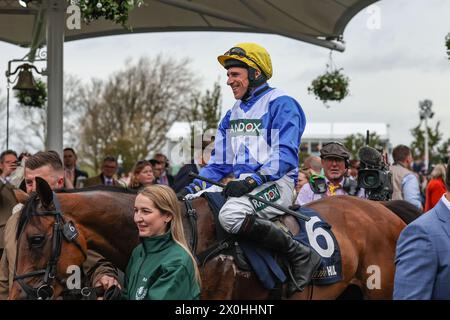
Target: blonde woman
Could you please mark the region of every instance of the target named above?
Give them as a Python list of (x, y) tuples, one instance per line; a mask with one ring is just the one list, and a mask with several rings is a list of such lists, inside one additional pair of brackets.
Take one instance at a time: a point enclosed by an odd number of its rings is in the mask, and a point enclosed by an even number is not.
[(446, 177), (446, 168), (444, 164), (439, 164), (434, 167), (431, 173), (431, 180), (428, 182), (425, 193), (425, 206), (424, 213), (430, 210), (438, 203), (442, 196), (446, 191), (445, 183)]
[(129, 185), (129, 189), (138, 190), (144, 187), (154, 184), (155, 179), (151, 163), (145, 160), (141, 160), (136, 163), (133, 169), (132, 174)]
[(122, 296), (128, 300), (177, 300), (200, 299), (200, 275), (194, 258), (189, 251), (184, 234), (181, 215), (176, 195), (170, 187), (163, 185), (152, 185), (141, 190), (136, 197), (134, 208), (134, 220), (138, 229), (141, 242), (134, 250), (128, 264), (125, 276), (125, 288)]

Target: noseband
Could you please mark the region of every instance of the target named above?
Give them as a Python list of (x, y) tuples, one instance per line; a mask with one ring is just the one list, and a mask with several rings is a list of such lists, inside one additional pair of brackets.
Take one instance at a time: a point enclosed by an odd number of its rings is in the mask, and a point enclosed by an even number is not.
[[(34, 208), (33, 203), (31, 210), (35, 210), (32, 213), (33, 216), (52, 216), (55, 218), (55, 222), (53, 226), (52, 243), (52, 250), (50, 258), (45, 268), (20, 275), (15, 274), (18, 260), (19, 241), (17, 241), (16, 261), (14, 269), (14, 280), (18, 282), (23, 290), (26, 292), (28, 300), (29, 299), (47, 300), (52, 298), (54, 293), (54, 288), (53, 284), (56, 278), (57, 272), (57, 267), (61, 251), (62, 241), (64, 240), (75, 245), (82, 253), (86, 259), (87, 255), (80, 244), (77, 239), (78, 232), (74, 224), (70, 221), (66, 222), (62, 213), (60, 204), (54, 193), (53, 201), (56, 210), (52, 211), (43, 211), (37, 212)], [(43, 283), (38, 287), (33, 287), (29, 285), (23, 280), (27, 278), (39, 276), (44, 275)], [(21, 238), (24, 228), (23, 226), (19, 239)], [(61, 283), (64, 284), (64, 279)]]

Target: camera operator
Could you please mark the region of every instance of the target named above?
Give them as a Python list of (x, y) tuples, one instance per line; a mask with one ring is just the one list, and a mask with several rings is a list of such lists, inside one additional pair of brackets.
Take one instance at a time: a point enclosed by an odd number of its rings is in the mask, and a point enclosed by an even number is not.
[(392, 175), (389, 171), (389, 167), (386, 161), (383, 157), (380, 152), (373, 148), (368, 146), (364, 146), (359, 151), (360, 164), (358, 171), (358, 186), (365, 189), (366, 194), (369, 200), (382, 201), (387, 201), (391, 200), (393, 191), (392, 180)]
[(296, 204), (303, 205), (328, 196), (339, 195), (353, 195), (361, 198), (365, 198), (364, 189), (358, 187), (357, 182), (346, 176), (349, 165), (350, 154), (343, 144), (337, 142), (332, 142), (324, 144), (320, 152), (321, 160), (324, 172), (324, 176), (318, 175), (312, 175), (308, 184), (305, 184), (301, 189), (296, 200)]
[(411, 170), (411, 165), (413, 160), (410, 148), (404, 145), (398, 145), (393, 150), (394, 165), (392, 165), (390, 169), (393, 177), (393, 193), (392, 200), (405, 200), (411, 203), (421, 210), (422, 208), (421, 197), (418, 177)]

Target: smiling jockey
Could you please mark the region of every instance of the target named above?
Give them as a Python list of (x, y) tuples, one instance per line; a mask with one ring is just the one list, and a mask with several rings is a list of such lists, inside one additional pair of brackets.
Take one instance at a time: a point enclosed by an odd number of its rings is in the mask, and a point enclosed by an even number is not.
[[(305, 116), (298, 102), (278, 89), (269, 87), (266, 81), (272, 77), (272, 66), (270, 56), (264, 48), (254, 43), (242, 43), (237, 45), (218, 57), (219, 63), (227, 69), (227, 83), (232, 89), (236, 102), (221, 121), (216, 136), (215, 147), (208, 165), (203, 168), (199, 174), (212, 180), (219, 181), (232, 172), (237, 180), (229, 182), (222, 192), (229, 197), (219, 213), (219, 220), (223, 228), (228, 232), (253, 241), (270, 250), (280, 252), (287, 256), (290, 262), (295, 283), (289, 283), (288, 288), (289, 295), (304, 288), (309, 282), (321, 258), (316, 252), (294, 240), (290, 236), (269, 220), (284, 213), (255, 200), (251, 201), (244, 195), (248, 193), (261, 196), (272, 202), (287, 207), (292, 203), (293, 192), (298, 173), (298, 157), (300, 141), (306, 122)], [(180, 199), (187, 194), (198, 192), (210, 185), (197, 179), (179, 194)]]

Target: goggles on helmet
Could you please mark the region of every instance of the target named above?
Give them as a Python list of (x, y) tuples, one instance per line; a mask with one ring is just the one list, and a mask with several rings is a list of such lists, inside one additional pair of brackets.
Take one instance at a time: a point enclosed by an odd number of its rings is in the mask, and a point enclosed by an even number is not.
[(224, 53), (225, 56), (238, 56), (242, 58), (245, 58), (251, 61), (258, 67), (261, 72), (264, 72), (261, 70), (263, 70), (256, 61), (247, 55), (245, 50), (239, 47), (233, 47)]

